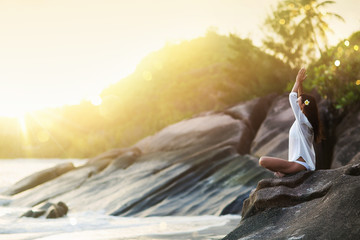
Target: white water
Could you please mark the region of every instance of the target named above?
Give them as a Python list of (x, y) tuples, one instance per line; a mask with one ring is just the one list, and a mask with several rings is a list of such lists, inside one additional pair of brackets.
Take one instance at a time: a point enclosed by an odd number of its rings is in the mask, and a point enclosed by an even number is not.
[[(138, 240), (142, 239), (146, 240), (155, 239), (220, 239), (236, 227), (240, 220), (240, 216), (178, 216), (156, 217), (141, 218), (108, 216), (102, 212), (93, 212), (92, 211), (71, 213), (71, 209), (66, 217), (56, 219), (34, 218), (20, 218), (18, 217), (28, 210), (27, 208), (15, 208), (5, 206), (12, 198), (0, 195), (0, 240), (21, 240), (40, 239), (44, 240), (73, 239), (99, 240), (106, 239), (134, 239)], [(34, 172), (51, 167), (64, 161), (72, 161), (76, 166), (81, 164), (85, 161), (79, 160), (70, 160), (48, 159), (44, 160), (36, 159), (17, 159), (13, 160), (0, 160), (0, 192), (13, 183)]]

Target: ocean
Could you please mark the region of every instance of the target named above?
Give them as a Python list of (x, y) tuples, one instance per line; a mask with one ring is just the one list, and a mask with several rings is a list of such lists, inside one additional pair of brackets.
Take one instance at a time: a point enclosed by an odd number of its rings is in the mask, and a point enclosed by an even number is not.
[(211, 215), (199, 216), (176, 216), (154, 217), (116, 217), (105, 214), (105, 211), (93, 211), (75, 212), (69, 211), (66, 217), (57, 219), (31, 218), (19, 217), (30, 208), (18, 208), (6, 206), (12, 201), (12, 198), (1, 194), (6, 188), (32, 173), (54, 166), (65, 161), (72, 161), (76, 167), (86, 162), (85, 160), (73, 159), (4, 159), (0, 161), (0, 240), (21, 240), (40, 239), (44, 240), (67, 239), (83, 239), (92, 240), (113, 239), (156, 240), (177, 239), (181, 240), (190, 239), (220, 239), (233, 230), (238, 224), (241, 218), (239, 215), (235, 215), (215, 216)]

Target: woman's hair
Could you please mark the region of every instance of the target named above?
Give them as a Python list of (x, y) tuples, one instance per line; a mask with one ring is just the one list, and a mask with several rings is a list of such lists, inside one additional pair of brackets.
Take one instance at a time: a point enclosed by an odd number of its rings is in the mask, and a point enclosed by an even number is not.
[(313, 128), (314, 134), (314, 139), (317, 143), (321, 141), (322, 139), (321, 125), (319, 117), (318, 109), (316, 101), (314, 97), (310, 95), (306, 94), (301, 94), (301, 102), (305, 104), (303, 110), (304, 113), (306, 117), (307, 117)]

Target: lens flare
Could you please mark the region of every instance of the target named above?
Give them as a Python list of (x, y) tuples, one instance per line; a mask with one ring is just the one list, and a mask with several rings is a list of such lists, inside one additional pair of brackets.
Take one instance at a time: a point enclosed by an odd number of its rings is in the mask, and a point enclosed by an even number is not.
[(17, 120), (19, 125), (22, 133), (23, 135), (27, 135), (27, 129), (25, 120), (25, 116), (23, 115), (19, 116), (18, 115)]
[(335, 60), (334, 64), (336, 67), (340, 66), (340, 60)]
[(94, 96), (96, 97), (92, 97), (90, 101), (91, 101), (91, 102), (94, 106), (98, 106), (101, 105), (102, 101), (101, 97), (99, 96)]

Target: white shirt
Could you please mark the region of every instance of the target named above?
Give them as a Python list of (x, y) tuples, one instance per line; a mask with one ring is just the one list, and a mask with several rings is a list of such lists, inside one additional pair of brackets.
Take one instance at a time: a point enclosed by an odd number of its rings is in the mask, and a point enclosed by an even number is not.
[(309, 166), (311, 171), (315, 170), (315, 153), (313, 145), (314, 136), (313, 129), (310, 123), (307, 118), (301, 110), (297, 102), (297, 93), (291, 92), (289, 95), (289, 100), (290, 104), (295, 116), (295, 121), (291, 127), (289, 133), (289, 153), (288, 157), (289, 161), (295, 161), (302, 157), (306, 162)]

